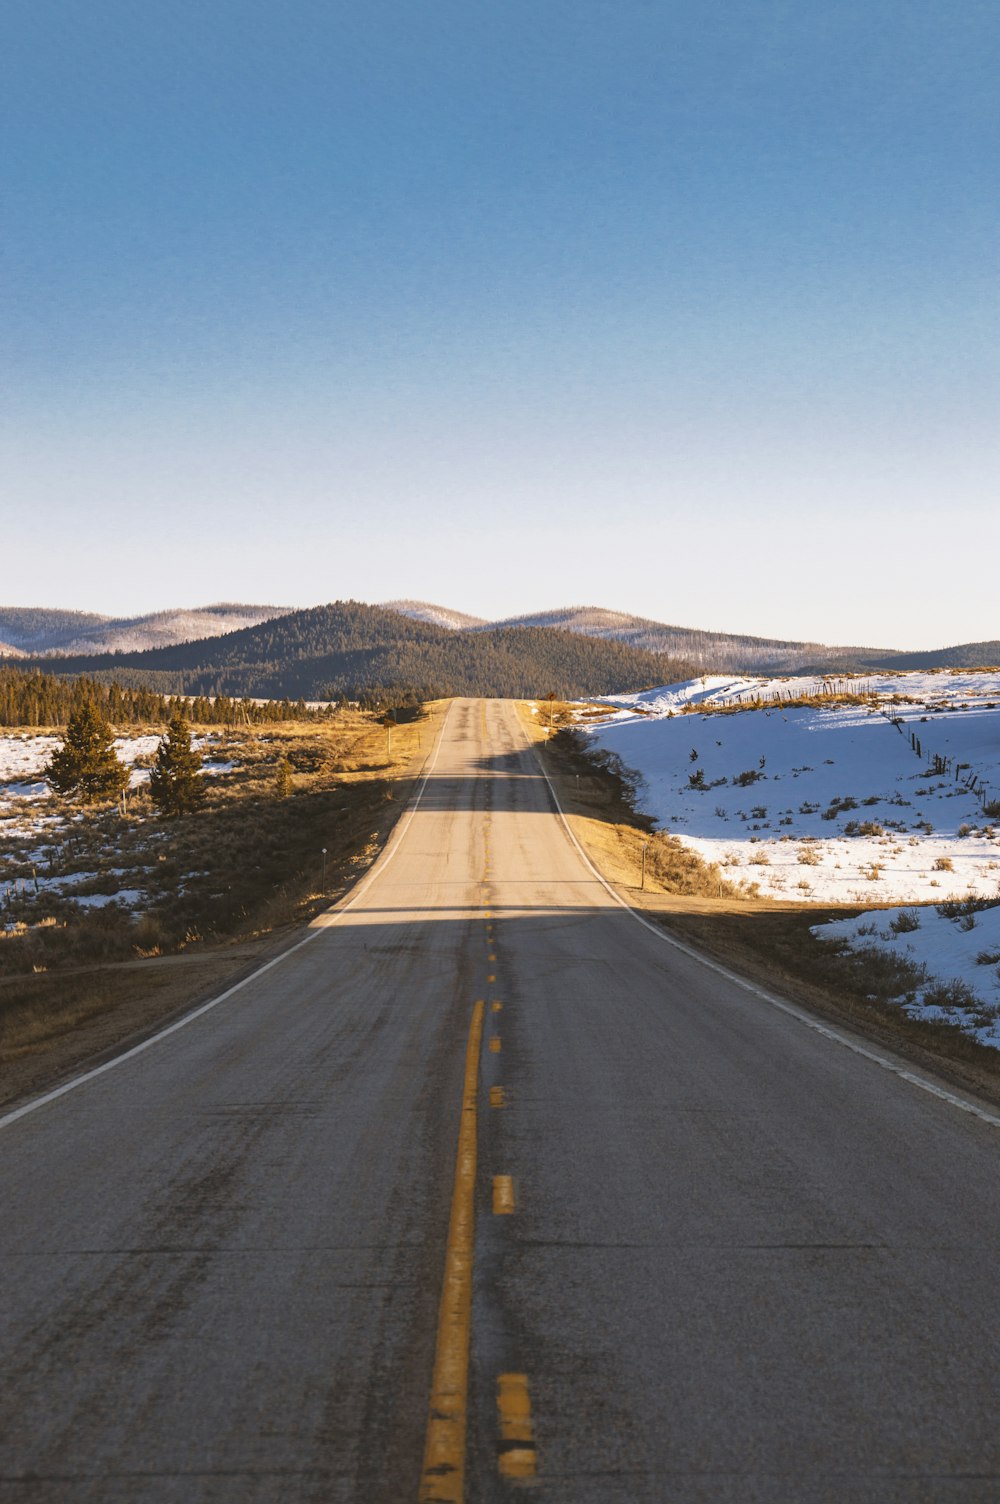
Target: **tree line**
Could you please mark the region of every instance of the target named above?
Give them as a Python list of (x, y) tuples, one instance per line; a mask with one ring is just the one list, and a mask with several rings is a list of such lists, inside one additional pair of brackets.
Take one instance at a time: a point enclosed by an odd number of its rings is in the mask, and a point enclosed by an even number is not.
[(259, 705), (244, 697), (165, 694), (146, 686), (126, 687), (117, 681), (85, 675), (72, 679), (38, 671), (2, 667), (0, 671), (0, 727), (43, 727), (65, 725), (84, 703), (92, 704), (109, 723), (120, 726), (166, 724), (178, 717), (191, 724), (262, 724), (293, 719), (311, 719), (316, 713), (309, 710), (301, 698), (295, 701), (284, 698)]

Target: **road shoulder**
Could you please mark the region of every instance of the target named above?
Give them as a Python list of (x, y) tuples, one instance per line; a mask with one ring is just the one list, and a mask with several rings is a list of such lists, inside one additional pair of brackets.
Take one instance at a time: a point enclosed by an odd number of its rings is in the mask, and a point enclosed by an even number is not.
[(836, 970), (827, 951), (809, 931), (825, 919), (860, 913), (858, 907), (807, 906), (790, 901), (665, 891), (647, 870), (644, 879), (642, 851), (649, 832), (619, 800), (613, 782), (595, 768), (583, 781), (549, 740), (545, 727), (527, 704), (518, 704), (520, 723), (558, 798), (566, 825), (600, 875), (623, 904), (710, 960), (828, 1023), (897, 1056), (900, 1061), (993, 1108), (1000, 1106), (1000, 1057), (947, 1025), (932, 1025), (908, 1018), (900, 1008), (875, 1001), (843, 977), (830, 975)]

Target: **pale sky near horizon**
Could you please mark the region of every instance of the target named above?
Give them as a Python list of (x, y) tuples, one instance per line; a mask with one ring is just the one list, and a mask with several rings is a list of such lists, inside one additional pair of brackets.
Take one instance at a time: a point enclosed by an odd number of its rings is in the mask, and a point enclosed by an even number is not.
[(0, 86), (3, 175), (0, 245), (0, 604), (60, 606), (122, 615), (226, 599), (309, 605), (341, 597), (426, 599), (489, 618), (574, 603), (603, 605), (682, 625), (799, 639), (917, 648), (998, 637), (1000, 345), (1000, 11), (991, 0), (725, 0), (533, 0), (339, 3), (335, 0), (182, 0), (142, 8), (122, 0), (17, 0), (7, 9)]

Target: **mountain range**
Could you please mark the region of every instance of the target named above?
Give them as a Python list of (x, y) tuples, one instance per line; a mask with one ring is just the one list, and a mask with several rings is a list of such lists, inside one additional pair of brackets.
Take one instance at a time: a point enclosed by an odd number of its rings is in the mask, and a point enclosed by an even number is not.
[(861, 646), (830, 645), (814, 642), (765, 638), (680, 627), (601, 607), (573, 606), (488, 622), (424, 602), (405, 600), (384, 603), (387, 609), (462, 631), (518, 627), (553, 629), (620, 641), (656, 653), (664, 653), (697, 664), (699, 672), (732, 672), (771, 675), (809, 671), (880, 668), (914, 669), (939, 667), (976, 668), (1000, 664), (1000, 640), (963, 644), (921, 652)]
[(1000, 641), (990, 641), (920, 653), (861, 647), (843, 647), (694, 630), (595, 607), (570, 607), (492, 622), (418, 600), (398, 600), (375, 606), (349, 601), (294, 612), (280, 607), (230, 604), (124, 619), (60, 611), (0, 607), (0, 636), (23, 668), (35, 663), (62, 674), (84, 673), (169, 692), (323, 699), (381, 694), (427, 697), (457, 694), (531, 696), (548, 693), (577, 696), (624, 692), (711, 672), (773, 674), (879, 668), (980, 667), (1000, 662)]
[(689, 676), (693, 665), (613, 639), (600, 639), (557, 629), (510, 626), (456, 630), (381, 607), (342, 601), (304, 611), (290, 613), (228, 634), (139, 652), (18, 659), (19, 669), (36, 665), (68, 675), (82, 674), (167, 693), (328, 700), (344, 695), (352, 699), (436, 698), (457, 695), (529, 697), (551, 692), (564, 697), (633, 689)]

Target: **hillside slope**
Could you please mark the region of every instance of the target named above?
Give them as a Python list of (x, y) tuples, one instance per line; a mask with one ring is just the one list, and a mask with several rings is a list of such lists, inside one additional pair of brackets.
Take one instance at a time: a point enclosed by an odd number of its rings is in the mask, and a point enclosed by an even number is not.
[(112, 618), (97, 614), (35, 608), (0, 608), (0, 656), (4, 655), (5, 644), (15, 655), (52, 656), (136, 652), (193, 640), (200, 640), (252, 626), (288, 612), (288, 607), (233, 603), (220, 603), (201, 608), (178, 609), (128, 618)]
[(911, 670), (953, 668), (983, 669), (1000, 666), (1000, 640), (993, 639), (980, 642), (961, 644), (941, 649), (922, 652), (896, 654), (887, 665), (895, 669)]
[(459, 630), (492, 625), (486, 619), (427, 602), (407, 599), (380, 602), (380, 609), (396, 612), (407, 617), (454, 630)]
[(807, 666), (838, 666), (887, 662), (894, 657), (894, 651), (853, 646), (834, 646), (818, 643), (764, 638), (681, 627), (599, 607), (573, 606), (510, 618), (495, 625), (536, 627), (572, 631), (584, 635), (616, 639), (649, 651), (682, 657), (711, 672), (787, 672)]
[(553, 629), (497, 628), (458, 631), (350, 600), (298, 612), (220, 637), (139, 653), (67, 657), (59, 661), (58, 672), (96, 674), (169, 692), (325, 699), (382, 690), (428, 697), (453, 695), (530, 696), (552, 692), (562, 697), (621, 692), (687, 675), (690, 665), (613, 640), (595, 639)]

